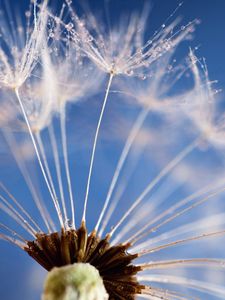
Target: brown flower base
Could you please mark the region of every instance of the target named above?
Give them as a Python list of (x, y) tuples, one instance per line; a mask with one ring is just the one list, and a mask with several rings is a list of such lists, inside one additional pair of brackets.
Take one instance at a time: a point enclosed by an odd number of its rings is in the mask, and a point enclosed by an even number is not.
[(120, 244), (116, 246), (110, 246), (108, 235), (104, 239), (100, 239), (94, 231), (88, 235), (86, 227), (83, 222), (81, 226), (78, 230), (66, 230), (62, 229), (60, 233), (56, 232), (51, 234), (37, 234), (36, 240), (27, 242), (27, 246), (23, 249), (34, 259), (47, 270), (49, 271), (53, 268), (75, 263), (89, 263), (95, 267), (99, 272), (102, 278), (110, 300), (130, 300), (135, 299), (135, 295), (140, 294), (145, 288), (145, 286), (138, 283), (136, 277), (137, 273), (142, 270), (141, 267), (132, 265), (133, 260), (139, 256), (136, 254), (132, 255), (126, 252), (130, 246), (130, 244), (124, 245)]

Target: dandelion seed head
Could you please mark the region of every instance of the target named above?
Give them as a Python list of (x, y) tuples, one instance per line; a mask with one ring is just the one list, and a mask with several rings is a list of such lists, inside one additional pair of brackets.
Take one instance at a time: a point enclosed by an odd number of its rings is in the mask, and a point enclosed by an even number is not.
[(219, 116), (218, 106), (219, 102), (217, 95), (214, 90), (213, 85), (208, 76), (208, 71), (204, 60), (201, 62), (196, 56), (192, 50), (190, 50), (190, 54), (191, 68), (195, 78), (195, 85), (193, 89), (186, 97), (188, 99), (184, 107), (187, 111), (188, 115), (193, 121), (196, 125), (197, 129), (202, 133), (203, 138), (214, 146), (219, 147), (224, 147), (224, 119), (223, 115)]
[[(209, 77), (205, 61), (196, 57), (197, 49), (189, 51), (188, 59), (180, 60), (176, 53), (180, 44), (192, 38), (198, 19), (183, 25), (179, 19), (171, 21), (178, 7), (150, 37), (145, 38), (149, 12), (145, 6), (142, 12), (124, 16), (109, 28), (99, 21), (91, 11), (82, 16), (72, 7), (72, 1), (67, 0), (57, 12), (53, 12), (46, 0), (40, 3), (34, 0), (25, 14), (26, 26), (22, 23), (11, 23), (13, 30), (1, 19), (0, 77), (1, 95), (0, 108), (1, 141), (5, 142), (7, 151), (13, 162), (4, 172), (0, 185), (0, 209), (2, 218), (0, 224), (0, 238), (18, 246), (48, 272), (47, 280), (42, 297), (47, 300), (56, 299), (56, 294), (62, 293), (60, 300), (73, 298), (84, 299), (129, 299), (189, 299), (208, 294), (213, 297), (225, 297), (225, 289), (219, 280), (204, 275), (210, 270), (218, 270), (224, 278), (224, 255), (222, 247), (225, 234), (224, 206), (222, 201), (225, 189), (222, 169), (224, 165), (223, 146), (224, 117), (217, 109), (217, 94)], [(204, 141), (208, 141), (215, 148), (202, 150)], [(103, 138), (102, 132), (106, 124), (112, 131), (107, 131), (107, 138)], [(90, 138), (91, 147), (82, 147), (84, 139)], [(15, 174), (9, 181), (9, 174), (12, 169)], [(181, 89), (177, 88), (181, 79), (183, 85)], [(88, 127), (93, 135), (86, 134)], [(76, 125), (82, 119), (81, 126)], [(14, 192), (9, 191), (15, 185)], [(91, 125), (95, 124), (94, 133)]]
[(3, 87), (15, 89), (20, 87), (26, 80), (30, 75), (36, 64), (39, 56), (39, 52), (41, 47), (48, 15), (46, 9), (47, 1), (45, 1), (40, 9), (35, 26), (32, 32), (29, 21), (27, 27), (24, 31), (22, 26), (16, 27), (16, 31), (10, 32), (10, 26), (7, 25), (7, 20), (1, 17), (1, 22), (3, 23), (1, 27), (3, 31), (1, 33), (1, 43), (3, 46), (0, 51), (0, 88), (5, 88)]
[(89, 22), (78, 17), (72, 9), (71, 4), (68, 4), (71, 12), (75, 30), (69, 31), (72, 39), (74, 43), (80, 50), (84, 52), (86, 56), (104, 72), (117, 75), (121, 74), (131, 76), (138, 74), (138, 70), (148, 68), (163, 55), (173, 49), (183, 40), (190, 37), (189, 35), (194, 29), (195, 23), (199, 23), (197, 20), (184, 26), (180, 29), (175, 29), (177, 25), (177, 21), (174, 22), (167, 26), (163, 26), (153, 35), (152, 39), (147, 40), (147, 42), (144, 41), (144, 31), (147, 21), (146, 8), (141, 15), (131, 15), (129, 19), (124, 22), (124, 19), (119, 22), (118, 28), (114, 28), (106, 33), (97, 22), (93, 16), (90, 15)]
[(50, 49), (47, 45), (42, 51), (40, 57), (40, 62), (42, 66), (41, 71), (25, 85), (22, 91), (23, 96), (25, 99), (25, 105), (26, 111), (34, 131), (38, 132), (46, 128), (51, 122), (53, 117), (58, 114), (63, 110), (66, 110), (67, 103), (75, 103), (83, 99), (84, 96), (89, 97), (95, 93), (100, 85), (101, 85), (102, 77), (99, 71), (95, 69), (86, 62), (76, 53), (72, 50), (67, 56), (61, 55), (56, 58), (54, 54), (51, 53)]

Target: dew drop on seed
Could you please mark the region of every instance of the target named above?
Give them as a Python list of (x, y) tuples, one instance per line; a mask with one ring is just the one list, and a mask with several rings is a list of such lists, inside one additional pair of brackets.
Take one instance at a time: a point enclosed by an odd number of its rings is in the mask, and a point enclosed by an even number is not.
[(65, 222), (65, 226), (69, 228), (72, 228), (73, 226), (72, 220), (71, 219), (67, 219)]
[(84, 27), (85, 23), (84, 25), (84, 21), (80, 21), (79, 24), (81, 27)]
[(60, 18), (56, 16), (55, 18), (54, 16), (54, 19), (57, 25), (58, 24), (60, 23)]
[(166, 42), (164, 47), (167, 51), (168, 50), (171, 48), (171, 44), (168, 42)]
[(22, 26), (18, 26), (17, 29), (18, 33), (21, 34), (23, 33), (23, 27)]
[(142, 80), (144, 80), (148, 77), (147, 76), (143, 74), (138, 77)]
[(93, 41), (93, 37), (91, 36), (88, 37), (88, 42), (92, 42)]
[(26, 17), (29, 18), (31, 17), (31, 12), (30, 11), (26, 11), (25, 14)]
[(73, 23), (72, 22), (68, 22), (70, 23), (66, 24), (66, 26), (65, 26), (68, 31), (72, 30), (73, 26)]
[(131, 76), (135, 73), (134, 72), (133, 70), (128, 70), (126, 73), (126, 75)]

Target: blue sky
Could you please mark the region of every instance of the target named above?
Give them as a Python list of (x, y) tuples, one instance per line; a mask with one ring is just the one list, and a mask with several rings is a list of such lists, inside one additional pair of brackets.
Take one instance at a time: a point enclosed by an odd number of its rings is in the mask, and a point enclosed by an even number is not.
[[(186, 47), (198, 47), (197, 56), (201, 57), (205, 57), (209, 71), (210, 78), (213, 80), (218, 80), (218, 88), (222, 88), (221, 97), (224, 95), (225, 83), (225, 1), (221, 0), (185, 0), (183, 4), (176, 12), (172, 19), (181, 16), (183, 24), (185, 24), (197, 18), (202, 22), (198, 25), (194, 34), (194, 39), (183, 46)], [(27, 255), (15, 247), (4, 242), (0, 241), (0, 280), (0, 298), (3, 300), (23, 300), (25, 299), (38, 300), (42, 282), (45, 272), (32, 261)], [(112, 23), (121, 15), (128, 13), (134, 10), (141, 10), (144, 4), (150, 2), (146, 0), (94, 0), (90, 1), (90, 6), (94, 14), (101, 12), (105, 13), (107, 10)], [(170, 14), (176, 9), (180, 2), (175, 0), (156, 0), (151, 2), (152, 9), (147, 23), (146, 36), (163, 24)], [(5, 168), (0, 176), (8, 176), (8, 181), (12, 177)], [(19, 1), (18, 10), (24, 8), (27, 2)], [(13, 7), (15, 1), (9, 0), (9, 1)], [(0, 9), (2, 5), (4, 0), (0, 0)], [(81, 169), (81, 177), (83, 176)], [(21, 194), (23, 190), (21, 187)]]
[[(183, 1), (171, 0), (167, 1), (161, 0), (152, 1), (144, 0), (139, 1), (135, 0), (125, 1), (127, 0), (117, 0), (113, 1), (107, 0), (105, 5), (108, 9), (111, 18), (116, 18), (121, 13), (125, 11), (129, 11), (133, 9), (137, 9), (141, 10), (144, 4), (151, 4), (152, 9), (149, 16), (149, 20), (148, 24), (149, 28), (157, 29), (177, 7), (182, 2), (184, 3), (178, 10), (174, 17), (178, 17), (181, 16), (184, 24), (194, 19), (198, 19), (202, 22), (197, 28), (194, 36), (194, 40), (191, 45), (196, 46), (200, 46), (198, 53), (206, 58), (210, 73), (213, 78), (218, 79), (223, 86), (225, 82), (224, 76), (225, 72), (225, 64), (223, 63), (225, 52), (225, 41), (224, 37), (225, 19), (224, 15), (225, 7), (225, 2), (222, 0), (189, 0)], [(104, 1), (90, 1), (90, 6), (94, 8), (97, 11), (102, 11)]]

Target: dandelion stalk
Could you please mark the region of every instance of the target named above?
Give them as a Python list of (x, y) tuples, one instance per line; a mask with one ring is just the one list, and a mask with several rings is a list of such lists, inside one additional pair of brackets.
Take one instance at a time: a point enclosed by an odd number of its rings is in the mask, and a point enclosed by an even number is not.
[(64, 227), (60, 209), (58, 205), (57, 199), (55, 199), (47, 178), (47, 176), (42, 163), (38, 148), (32, 131), (29, 121), (27, 117), (23, 103), (20, 97), (19, 90), (17, 89), (15, 89), (15, 93), (19, 103), (25, 121), (31, 138), (39, 164), (40, 167), (49, 192), (55, 206), (55, 208), (57, 212), (61, 226)]
[(99, 226), (101, 222), (105, 212), (107, 208), (113, 192), (121, 171), (128, 155), (132, 145), (135, 139), (149, 112), (149, 108), (147, 109), (143, 109), (143, 110), (138, 117), (128, 137), (122, 152), (119, 160), (109, 188), (109, 190), (101, 213), (95, 228), (96, 231), (98, 231)]
[(197, 138), (184, 149), (171, 161), (163, 168), (160, 172), (147, 186), (141, 194), (134, 202), (133, 204), (123, 216), (120, 221), (116, 224), (110, 232), (110, 235), (113, 235), (118, 228), (124, 221), (129, 215), (137, 206), (144, 198), (163, 177), (164, 177), (176, 166), (192, 151), (196, 148), (199, 143), (201, 139), (202, 138)]
[(104, 113), (108, 97), (114, 74), (112, 71), (109, 76), (109, 78), (105, 95), (102, 107), (95, 134), (93, 146), (91, 156), (91, 158), (89, 170), (87, 182), (86, 193), (84, 203), (83, 215), (82, 219), (84, 223), (86, 220), (86, 214), (87, 204), (90, 186), (91, 179), (93, 166), (94, 162), (96, 148), (99, 132), (99, 131)]
[(23, 161), (20, 156), (21, 156), (18, 150), (17, 150), (19, 146), (14, 137), (11, 133), (7, 132), (3, 132), (6, 140), (13, 154), (14, 158), (23, 177), (31, 193), (32, 197), (43, 220), (49, 233), (53, 230), (50, 229), (55, 228), (55, 227), (50, 216), (48, 214), (45, 206), (43, 202), (38, 194), (30, 177), (27, 169)]
[(53, 181), (50, 170), (49, 166), (45, 152), (44, 147), (41, 136), (40, 132), (37, 132), (36, 135), (37, 142), (40, 150), (40, 154), (41, 154), (46, 171), (51, 188), (55, 199), (57, 199), (57, 197)]
[(63, 151), (64, 162), (65, 166), (67, 182), (68, 186), (70, 201), (71, 210), (72, 222), (71, 226), (74, 230), (75, 228), (75, 219), (74, 202), (72, 189), (70, 172), (69, 165), (68, 156), (67, 141), (66, 134), (66, 130), (65, 109), (63, 108), (61, 109), (60, 118), (60, 124), (62, 141)]
[[(53, 125), (51, 124), (50, 123), (48, 130), (49, 128), (49, 133), (51, 145), (53, 150), (53, 154), (55, 165), (58, 183), (59, 188), (60, 196), (62, 207), (65, 223), (68, 218), (67, 216), (67, 212), (64, 194), (64, 191), (62, 179), (62, 175), (60, 161), (59, 154), (57, 146), (56, 138)], [(66, 224), (64, 224), (64, 227), (66, 227)]]
[[(175, 48), (183, 41), (192, 38), (198, 19), (180, 27), (178, 20), (169, 23), (177, 8), (154, 33), (152, 37), (147, 37), (144, 27), (147, 23), (148, 15), (145, 5), (142, 13), (125, 16), (107, 31), (89, 11), (85, 17), (77, 15), (70, 0), (66, 0), (58, 14), (48, 12), (49, 1), (43, 0), (41, 5), (37, 0), (30, 0), (25, 31), (19, 21), (10, 20), (8, 27), (1, 15), (0, 22), (0, 83), (0, 103), (1, 109), (0, 120), (4, 138), (22, 176), (38, 210), (37, 216), (31, 214), (26, 194), (19, 189), (12, 193), (6, 188), (7, 184), (0, 182), (0, 212), (11, 221), (9, 226), (0, 221), (0, 239), (10, 242), (24, 251), (48, 272), (41, 300), (78, 300), (161, 299), (166, 300), (196, 299), (199, 292), (224, 299), (225, 289), (212, 278), (207, 282), (200, 272), (210, 271), (217, 272), (219, 279), (224, 270), (225, 260), (217, 257), (223, 252), (206, 252), (204, 242), (213, 240), (212, 246), (222, 250), (221, 237), (225, 238), (224, 215), (215, 204), (225, 191), (223, 174), (212, 168), (211, 157), (217, 164), (224, 161), (218, 155), (225, 146), (225, 123), (223, 115), (217, 118), (215, 95), (205, 62), (196, 58), (195, 51), (190, 50), (182, 65), (176, 59)], [(72, 178), (70, 142), (68, 138), (67, 105), (90, 98), (100, 89), (105, 73), (107, 79), (90, 153), (87, 171), (87, 176), (80, 226), (77, 222), (77, 204), (75, 209), (73, 190), (75, 189)], [(96, 154), (112, 82), (124, 101), (122, 106), (112, 106), (113, 111), (109, 116), (114, 126), (122, 113), (122, 122), (117, 133), (123, 144), (114, 172), (111, 177), (109, 168), (104, 175), (108, 175), (112, 178), (99, 214), (93, 209), (94, 220), (86, 218), (96, 159)], [(130, 121), (131, 114), (124, 114), (124, 106), (139, 112), (125, 140), (122, 130)], [(190, 141), (161, 169), (162, 162), (167, 160), (165, 149), (186, 144), (185, 137)], [(37, 162), (44, 189), (40, 190), (33, 179), (32, 162)], [(200, 154), (205, 165), (197, 165), (202, 145), (205, 141), (212, 145), (207, 154)], [(188, 74), (187, 91), (175, 87), (179, 80), (185, 80)], [(185, 278), (174, 273), (180, 268), (188, 273)], [(185, 258), (187, 248), (196, 243), (203, 248), (194, 247)], [(128, 158), (132, 158), (129, 168), (125, 169)], [(176, 253), (172, 253), (174, 247), (184, 249)], [(24, 133), (24, 127), (27, 134), (17, 134), (16, 129)], [(150, 174), (157, 174), (153, 179), (146, 177)], [(131, 190), (125, 194), (129, 185), (133, 185)], [(116, 75), (122, 80), (113, 82)], [(47, 154), (49, 148), (54, 161)], [(42, 201), (42, 192), (48, 193)], [(219, 173), (220, 181), (213, 178)], [(115, 141), (115, 154), (119, 149)], [(119, 179), (123, 176), (123, 182), (119, 186)], [(88, 230), (93, 220), (95, 226)], [(211, 168), (205, 172), (208, 162)], [(9, 20), (14, 17), (9, 11)], [(75, 190), (82, 191), (82, 185)], [(55, 225), (55, 217), (60, 224)], [(16, 197), (25, 199), (20, 202)], [(41, 217), (41, 224), (36, 218)], [(48, 229), (42, 230), (43, 224)], [(108, 135), (112, 144), (112, 136)], [(96, 188), (98, 195), (102, 193)]]

